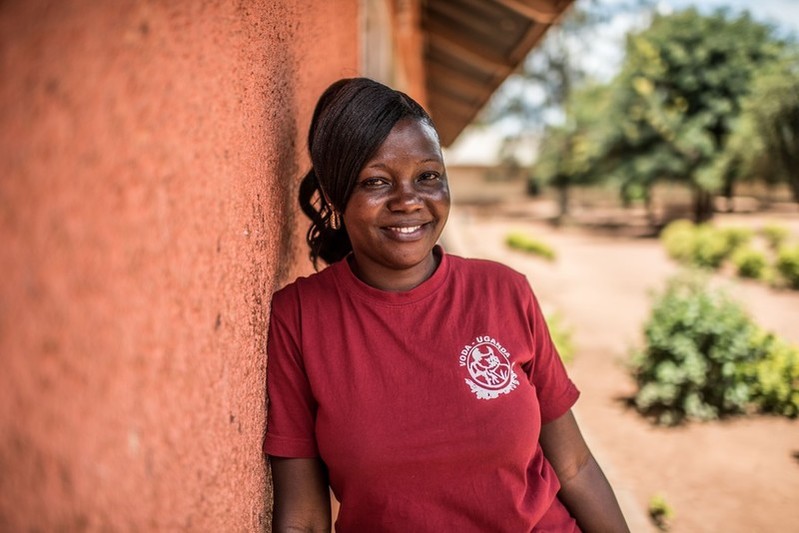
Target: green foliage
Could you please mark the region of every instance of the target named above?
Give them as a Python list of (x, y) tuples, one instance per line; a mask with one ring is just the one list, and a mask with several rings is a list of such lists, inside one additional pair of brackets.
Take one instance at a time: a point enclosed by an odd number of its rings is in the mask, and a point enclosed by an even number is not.
[[(696, 225), (687, 220), (677, 220), (668, 225), (661, 233), (661, 240), (670, 257), (687, 266), (709, 269), (717, 269), (723, 265), (725, 261), (731, 260), (737, 274), (742, 277), (758, 279), (771, 283), (785, 285), (794, 289), (799, 289), (799, 246), (787, 246), (783, 244), (788, 238), (790, 234), (786, 227), (774, 225), (768, 225), (759, 232), (766, 244), (760, 243), (759, 247), (748, 246), (756, 234), (747, 228), (717, 228), (709, 224)], [(774, 248), (780, 246), (775, 255)]]
[(764, 253), (749, 247), (738, 249), (733, 255), (732, 259), (737, 271), (738, 275), (745, 278), (762, 279), (768, 266), (768, 262)]
[[(609, 92), (607, 86), (593, 85), (573, 92), (565, 102), (567, 118), (564, 124), (546, 128), (533, 173), (541, 182), (556, 188), (564, 195), (569, 188), (576, 185), (586, 185), (599, 182), (604, 176), (598, 166), (603, 147), (603, 139), (608, 135), (605, 113), (607, 107)], [(561, 216), (566, 214), (568, 203), (565, 199), (561, 202)]]
[(777, 271), (786, 283), (793, 289), (799, 289), (799, 245), (787, 246), (781, 246), (778, 252), (775, 267)]
[(725, 259), (727, 259), (740, 243), (736, 232), (716, 228), (708, 224), (703, 224), (696, 227), (694, 239), (694, 254), (693, 259), (695, 264), (700, 267), (716, 269), (720, 267)]
[(762, 355), (753, 350), (750, 341), (757, 330), (742, 308), (721, 293), (705, 289), (705, 279), (684, 277), (671, 281), (663, 295), (656, 301), (650, 319), (645, 326), (646, 348), (636, 356), (634, 375), (640, 389), (635, 397), (635, 404), (639, 411), (654, 418), (661, 424), (674, 425), (687, 418), (705, 420), (728, 414), (744, 412), (749, 403), (750, 392), (746, 382), (738, 379), (737, 365), (758, 360)]
[(756, 410), (792, 416), (799, 414), (799, 351), (758, 327), (739, 305), (731, 300), (721, 291), (708, 289), (705, 278), (687, 275), (671, 280), (665, 291), (656, 301), (650, 318), (645, 325), (646, 344), (643, 350), (635, 355), (633, 372), (639, 388), (634, 400), (637, 409), (662, 424), (673, 425), (688, 419), (707, 420), (727, 415), (750, 412)]
[(790, 235), (788, 228), (775, 224), (767, 224), (759, 231), (772, 250), (778, 250), (783, 245)]
[(747, 228), (741, 227), (726, 227), (720, 230), (726, 240), (728, 246), (732, 251), (736, 250), (749, 243), (753, 236), (753, 231)]
[(668, 254), (673, 258), (685, 264), (702, 268), (718, 269), (726, 258), (751, 239), (752, 232), (744, 228), (717, 228), (708, 224), (695, 225), (688, 220), (677, 220), (668, 225), (663, 231), (661, 237)]
[(668, 503), (663, 495), (659, 494), (656, 494), (649, 500), (648, 511), (650, 517), (658, 528), (662, 531), (667, 531), (670, 527), (671, 522), (674, 518), (675, 514), (672, 508)]
[(758, 177), (769, 183), (784, 181), (790, 186), (796, 201), (799, 201), (799, 175), (796, 171), (799, 166), (799, 48), (792, 46), (776, 61), (765, 62), (755, 73), (750, 93), (742, 100), (742, 112), (724, 152), (717, 162), (715, 172), (719, 175), (728, 175), (736, 179), (749, 179)]
[(747, 13), (734, 18), (726, 12), (718, 11), (710, 15), (702, 15), (695, 8), (656, 17), (649, 28), (628, 37), (625, 60), (620, 73), (612, 85), (612, 104), (605, 121), (614, 125), (613, 135), (605, 142), (600, 161), (611, 168), (610, 176), (620, 184), (622, 192), (635, 189), (634, 184), (648, 190), (657, 180), (670, 179), (687, 182), (695, 190), (698, 216), (712, 208), (706, 197), (726, 184), (727, 175), (719, 171), (717, 160), (724, 150), (758, 65), (774, 62), (785, 45), (775, 37), (773, 28), (753, 20)]
[[(566, 43), (589, 39), (602, 9), (577, 6), (558, 28), (554, 29), (490, 106), (495, 121), (513, 116), (526, 132), (545, 130), (534, 172), (536, 181), (558, 188), (562, 216), (568, 210), (568, 190), (575, 185), (609, 182), (617, 186), (625, 203), (649, 199), (650, 189), (660, 179), (686, 182), (694, 192), (695, 216), (698, 222), (712, 217), (712, 195), (722, 190), (731, 194), (733, 181), (755, 176), (770, 182), (789, 181), (799, 201), (799, 160), (799, 50), (794, 42), (779, 37), (774, 27), (754, 20), (747, 12), (736, 16), (723, 9), (706, 15), (693, 8), (655, 17), (648, 28), (627, 36), (626, 54), (620, 73), (608, 84), (595, 84), (572, 56)], [(564, 120), (551, 120), (551, 116), (564, 116)]]
[(553, 341), (563, 362), (567, 364), (571, 363), (574, 359), (575, 351), (574, 344), (572, 338), (572, 330), (565, 325), (561, 315), (556, 313), (545, 318)]
[(517, 232), (513, 232), (506, 237), (506, 245), (511, 248), (526, 252), (543, 258), (553, 262), (556, 258), (556, 254), (553, 248), (547, 244), (522, 233)]
[(695, 226), (693, 222), (685, 219), (680, 219), (672, 222), (664, 228), (660, 235), (660, 238), (665, 247), (668, 254), (671, 258), (683, 263), (690, 263), (693, 256), (694, 244), (694, 236)]
[(744, 365), (741, 371), (742, 377), (752, 383), (752, 396), (761, 411), (792, 417), (799, 415), (799, 350), (774, 336), (761, 331), (755, 342), (765, 347), (766, 357), (756, 363)]

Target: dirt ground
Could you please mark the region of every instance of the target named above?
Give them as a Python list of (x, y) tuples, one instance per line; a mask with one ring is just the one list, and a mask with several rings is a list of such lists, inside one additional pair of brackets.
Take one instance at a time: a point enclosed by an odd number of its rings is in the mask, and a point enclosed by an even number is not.
[[(583, 394), (574, 410), (589, 444), (612, 482), (633, 531), (656, 531), (647, 516), (648, 502), (659, 493), (675, 512), (670, 531), (677, 533), (799, 531), (799, 421), (765, 416), (738, 418), (720, 422), (693, 423), (677, 428), (655, 427), (626, 406), (625, 400), (636, 389), (625, 367), (633, 347), (640, 346), (642, 325), (650, 313), (652, 290), (661, 291), (667, 278), (679, 271), (656, 239), (636, 236), (634, 231), (601, 231), (579, 227), (555, 228), (544, 219), (552, 206), (520, 201), (512, 206), (455, 206), (443, 240), (448, 251), (459, 255), (497, 259), (528, 275), (546, 313), (557, 312), (571, 332), (577, 353), (569, 371)], [(799, 291), (775, 290), (756, 282), (742, 281), (721, 274), (713, 282), (726, 286), (734, 297), (744, 303), (760, 325), (799, 345)], [(558, 259), (552, 263), (505, 248), (503, 240), (511, 230), (522, 230), (555, 247)], [(718, 215), (716, 224), (759, 226), (768, 221), (787, 225), (799, 238), (799, 211), (766, 215)]]

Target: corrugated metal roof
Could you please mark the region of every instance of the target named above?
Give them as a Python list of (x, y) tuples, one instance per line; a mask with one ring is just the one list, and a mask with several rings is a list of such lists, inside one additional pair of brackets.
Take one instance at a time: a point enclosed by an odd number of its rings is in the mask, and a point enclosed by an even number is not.
[(517, 68), (528, 53), (540, 40), (551, 24), (561, 16), (574, 0), (425, 0), (422, 11), (422, 26), (426, 40), (424, 60), (425, 64), (428, 106), (441, 137), (442, 144), (449, 145), (474, 118), (500, 84)]

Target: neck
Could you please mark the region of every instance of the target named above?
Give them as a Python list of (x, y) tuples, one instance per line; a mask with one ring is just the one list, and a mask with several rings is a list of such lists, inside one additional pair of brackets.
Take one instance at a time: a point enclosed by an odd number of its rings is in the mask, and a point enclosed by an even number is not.
[(373, 265), (367, 270), (360, 267), (356, 258), (352, 256), (350, 260), (350, 266), (357, 277), (366, 284), (381, 290), (393, 292), (402, 292), (410, 290), (418, 286), (431, 277), (436, 270), (441, 259), (440, 255), (431, 251), (428, 258), (412, 268), (399, 270)]

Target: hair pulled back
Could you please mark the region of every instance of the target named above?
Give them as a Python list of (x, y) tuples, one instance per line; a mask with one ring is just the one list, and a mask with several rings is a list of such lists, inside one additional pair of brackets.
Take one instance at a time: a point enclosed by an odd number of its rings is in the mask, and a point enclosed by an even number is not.
[(329, 265), (345, 257), (353, 249), (342, 220), (337, 227), (333, 227), (333, 213), (337, 211), (339, 221), (353, 190), (359, 173), (385, 140), (397, 122), (408, 117), (420, 120), (432, 126), (432, 120), (420, 105), (407, 95), (367, 78), (350, 78), (334, 82), (321, 96), (314, 111), (308, 137), (308, 146), (313, 167), (303, 178), (299, 190), (300, 209), (312, 220), (306, 238), (310, 251), (310, 256), (316, 269), (320, 258)]

